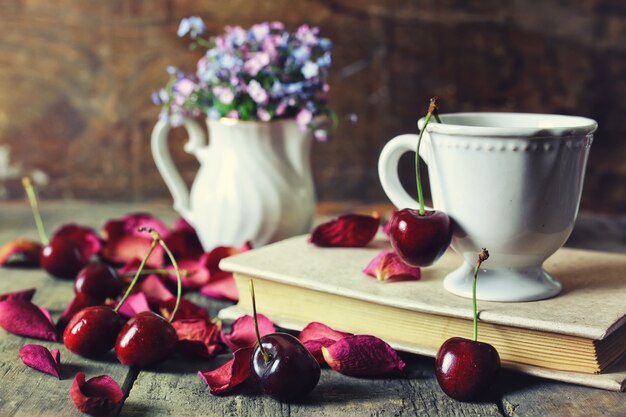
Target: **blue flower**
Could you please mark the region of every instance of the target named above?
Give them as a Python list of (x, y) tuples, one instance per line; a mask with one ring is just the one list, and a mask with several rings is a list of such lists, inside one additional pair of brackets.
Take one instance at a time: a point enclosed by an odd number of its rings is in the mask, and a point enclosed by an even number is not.
[(189, 33), (191, 38), (195, 38), (203, 34), (208, 30), (204, 22), (200, 17), (196, 16), (192, 16), (187, 18), (183, 18), (180, 23), (177, 33), (178, 37), (182, 37)]
[(318, 76), (319, 72), (319, 68), (317, 64), (311, 61), (307, 61), (303, 67), (302, 66), (301, 72), (302, 74), (307, 80)]

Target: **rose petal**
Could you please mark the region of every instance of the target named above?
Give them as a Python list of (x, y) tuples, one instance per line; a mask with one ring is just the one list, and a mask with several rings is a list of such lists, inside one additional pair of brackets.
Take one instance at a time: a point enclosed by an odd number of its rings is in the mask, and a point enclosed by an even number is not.
[[(181, 283), (183, 288), (193, 290), (198, 289), (209, 282), (210, 274), (208, 269), (204, 265), (204, 264), (198, 261), (189, 259), (184, 259), (177, 262), (179, 269), (186, 271), (186, 274), (181, 274)], [(172, 283), (177, 284), (177, 278), (173, 266), (168, 266), (167, 269), (173, 271), (166, 276)]]
[(198, 371), (198, 374), (209, 387), (211, 394), (222, 394), (227, 392), (244, 382), (251, 374), (250, 360), (254, 350), (253, 346), (236, 350), (233, 354), (233, 358), (219, 367), (213, 370), (205, 372)]
[(120, 314), (128, 318), (131, 318), (140, 313), (147, 311), (151, 311), (148, 302), (146, 295), (140, 292), (129, 295), (125, 302), (120, 307), (118, 311)]
[(363, 247), (373, 240), (378, 230), (380, 223), (380, 218), (377, 216), (371, 216), (356, 214), (347, 214), (317, 226), (312, 232), (309, 238), (309, 242), (322, 247)]
[(185, 229), (175, 230), (168, 234), (164, 239), (165, 243), (172, 253), (175, 259), (190, 259), (197, 260), (204, 254), (204, 250), (200, 242), (194, 229)]
[(85, 381), (85, 374), (79, 371), (75, 377), (72, 385), (70, 389), (70, 395), (78, 410), (82, 412), (97, 416), (107, 415), (120, 404), (124, 396), (122, 391), (118, 383), (114, 379), (107, 375), (98, 376)]
[(221, 272), (219, 265), (220, 261), (225, 258), (240, 253), (237, 249), (230, 247), (223, 246), (219, 246), (206, 253), (199, 259), (213, 275), (213, 273)]
[(41, 372), (47, 373), (54, 376), (60, 380), (60, 353), (58, 349), (48, 350), (45, 346), (34, 344), (26, 344), (19, 351), (20, 358), (24, 364)]
[[(232, 350), (235, 351), (240, 348), (249, 347), (254, 346), (257, 342), (253, 316), (247, 315), (244, 316), (240, 317), (233, 322), (229, 333), (222, 332), (222, 342)], [(274, 324), (265, 316), (261, 314), (257, 314), (257, 318), (259, 331), (261, 337), (267, 334), (274, 333), (276, 330)]]
[(40, 253), (42, 249), (42, 245), (38, 242), (26, 239), (18, 239), (7, 243), (0, 248), (0, 266), (9, 267), (14, 267), (35, 268), (40, 266)]
[(138, 290), (144, 294), (147, 298), (149, 304), (156, 304), (157, 306), (161, 303), (174, 297), (172, 293), (169, 290), (156, 275), (148, 275), (138, 286)]
[[(125, 264), (144, 257), (150, 249), (152, 242), (152, 238), (147, 234), (148, 238), (142, 236), (128, 235), (107, 240), (104, 245), (101, 252), (102, 257), (111, 263), (120, 264)], [(159, 245), (155, 247), (146, 264), (146, 268), (160, 268), (163, 264), (163, 260), (164, 252), (162, 247)]]
[(326, 363), (322, 352), (322, 348), (326, 348), (334, 344), (336, 340), (325, 338), (320, 339), (309, 340), (302, 343), (313, 356), (320, 365), (325, 365)]
[(387, 236), (391, 235), (390, 234), (390, 228), (391, 222), (388, 220), (387, 220), (382, 227), (382, 232)]
[(180, 217), (176, 219), (173, 227), (173, 231), (193, 231), (195, 234), (195, 228), (188, 222), (182, 217)]
[(298, 338), (320, 364), (325, 364), (321, 349), (324, 347), (328, 347), (344, 337), (353, 335), (350, 333), (337, 331), (322, 323), (316, 322), (310, 322), (299, 334)]
[(149, 234), (139, 231), (140, 228), (149, 228), (153, 229), (162, 236), (167, 236), (169, 231), (166, 225), (160, 220), (151, 214), (145, 213), (131, 213), (119, 218), (108, 220), (103, 226), (104, 236), (106, 240), (115, 240), (127, 236), (134, 236), (141, 237), (149, 241), (153, 240)]
[(30, 289), (20, 290), (18, 291), (1, 294), (0, 295), (0, 301), (1, 301), (9, 299), (21, 299), (31, 301), (36, 291), (35, 287)]
[[(198, 318), (205, 319), (209, 319), (209, 314), (207, 309), (190, 301), (185, 298), (181, 298), (179, 308), (174, 319), (178, 320)], [(176, 303), (176, 298), (171, 298), (160, 303), (158, 309), (161, 314), (164, 318), (169, 319)]]
[(57, 322), (56, 327), (58, 331), (63, 331), (73, 316), (81, 310), (87, 307), (96, 306), (102, 304), (100, 301), (87, 295), (83, 293), (78, 293), (80, 294), (76, 294), (69, 304), (61, 314)]
[(250, 241), (246, 241), (239, 249), (239, 253), (247, 252), (248, 251), (253, 249), (252, 242)]
[(232, 273), (223, 271), (222, 271), (211, 274), (209, 282), (200, 289), (200, 293), (206, 296), (219, 299), (224, 299), (234, 301), (239, 301), (239, 296), (235, 281)]
[(343, 374), (353, 376), (371, 376), (394, 375), (401, 375), (405, 366), (404, 361), (400, 358), (392, 347), (382, 340), (374, 336), (364, 335), (358, 335), (344, 337), (328, 347), (323, 347), (322, 351), (324, 359), (331, 368)]
[(362, 271), (380, 281), (397, 280), (419, 280), (421, 277), (421, 271), (419, 267), (414, 267), (407, 265), (393, 250), (383, 250), (376, 255)]
[(178, 338), (177, 349), (185, 355), (200, 356), (198, 357), (209, 358), (219, 352), (221, 346), (220, 342), (221, 322), (215, 323), (211, 322), (206, 319), (185, 319), (183, 320), (177, 320), (171, 323), (176, 331)]
[(91, 228), (77, 224), (69, 223), (61, 226), (51, 235), (50, 239), (51, 243), (53, 240), (60, 239), (72, 243), (82, 254), (84, 259), (89, 260), (101, 250), (102, 246), (102, 242), (96, 231)]
[(24, 336), (53, 341), (57, 341), (57, 336), (54, 326), (49, 318), (49, 313), (46, 315), (47, 310), (40, 308), (28, 300), (22, 299), (8, 299), (0, 302), (0, 327), (11, 333)]

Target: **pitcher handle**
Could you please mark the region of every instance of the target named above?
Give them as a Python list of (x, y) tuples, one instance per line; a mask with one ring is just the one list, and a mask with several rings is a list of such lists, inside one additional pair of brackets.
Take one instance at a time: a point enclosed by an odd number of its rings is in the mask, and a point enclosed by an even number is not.
[[(378, 167), (379, 178), (384, 191), (390, 200), (398, 209), (409, 208), (417, 208), (419, 204), (416, 199), (410, 196), (401, 184), (398, 174), (398, 163), (401, 156), (407, 152), (415, 152), (418, 138), (418, 134), (404, 134), (391, 139), (384, 147), (379, 158)], [(424, 135), (420, 149), (420, 156), (428, 165), (427, 152), (424, 147), (428, 142), (428, 133), (424, 131)], [(426, 207), (426, 209), (431, 210), (431, 208)]]
[[(158, 170), (165, 182), (174, 200), (174, 209), (181, 214), (183, 218), (192, 223), (191, 217), (190, 199), (189, 190), (172, 160), (169, 150), (167, 141), (171, 126), (166, 120), (159, 120), (153, 129), (151, 136), (151, 151)], [(185, 118), (183, 125), (187, 132), (189, 137), (184, 149), (188, 153), (197, 155), (198, 150), (206, 145), (206, 140), (203, 130), (197, 122), (191, 119)]]

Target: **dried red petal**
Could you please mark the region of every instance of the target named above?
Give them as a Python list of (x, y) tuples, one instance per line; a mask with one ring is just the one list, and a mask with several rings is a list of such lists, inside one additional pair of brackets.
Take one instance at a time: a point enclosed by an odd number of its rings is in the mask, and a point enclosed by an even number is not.
[(194, 229), (192, 228), (185, 228), (183, 229), (175, 230), (168, 234), (164, 239), (165, 243), (172, 253), (175, 259), (190, 259), (197, 260), (204, 254), (204, 250)]
[(398, 356), (394, 349), (382, 340), (374, 336), (364, 335), (358, 335), (344, 337), (328, 347), (322, 347), (323, 356), (327, 364), (334, 370), (346, 375), (353, 376), (368, 376), (401, 375), (406, 365), (402, 359)]
[(125, 301), (119, 309), (118, 312), (122, 315), (126, 317), (131, 318), (140, 313), (147, 311), (151, 311), (148, 302), (146, 295), (140, 292), (139, 293), (131, 294)]
[(251, 374), (250, 360), (254, 350), (253, 346), (236, 350), (233, 354), (233, 358), (219, 367), (213, 370), (205, 372), (198, 371), (198, 374), (208, 386), (211, 394), (217, 395), (225, 393), (244, 382)]
[(419, 280), (421, 277), (421, 271), (419, 267), (414, 267), (407, 265), (393, 250), (383, 250), (376, 255), (364, 269), (363, 272), (381, 281), (414, 280)]
[[(248, 315), (244, 315), (233, 322), (229, 333), (222, 332), (221, 338), (224, 344), (234, 351), (241, 348), (254, 346), (257, 342), (253, 316)], [(259, 331), (261, 337), (267, 334), (274, 333), (276, 330), (274, 324), (265, 316), (261, 314), (257, 314), (257, 318)]]
[(9, 299), (15, 299), (32, 300), (33, 297), (37, 289), (33, 288), (29, 288), (31, 289), (20, 290), (18, 291), (1, 294), (0, 295), (0, 301), (1, 301)]
[(78, 293), (72, 300), (62, 313), (57, 321), (56, 327), (58, 331), (63, 331), (73, 316), (81, 310), (87, 307), (96, 306), (102, 304), (100, 300), (91, 297), (84, 293)]
[(182, 217), (180, 217), (176, 219), (173, 227), (173, 231), (191, 231), (195, 232), (195, 228), (186, 220)]
[[(209, 282), (210, 276), (209, 270), (204, 265), (204, 264), (198, 261), (189, 259), (184, 259), (177, 262), (180, 270), (186, 271), (186, 273), (181, 275), (181, 284), (183, 288), (191, 290), (198, 289)], [(166, 276), (172, 283), (177, 284), (177, 278), (175, 274), (173, 266), (168, 266), (167, 269), (173, 271)]]
[(140, 228), (149, 228), (153, 229), (162, 236), (166, 236), (169, 231), (166, 225), (159, 219), (148, 213), (131, 213), (119, 218), (108, 220), (103, 226), (104, 237), (107, 240), (120, 238), (126, 236), (136, 236), (145, 238), (150, 241), (152, 240), (150, 235), (139, 231)]
[(51, 235), (50, 241), (60, 239), (67, 242), (71, 242), (81, 253), (83, 255), (83, 259), (89, 260), (98, 253), (99, 253), (102, 247), (102, 242), (96, 231), (88, 227), (73, 223), (69, 223), (61, 226)]
[(322, 347), (329, 347), (337, 341), (347, 336), (352, 336), (352, 333), (337, 331), (322, 323), (318, 322), (310, 322), (299, 334), (298, 338), (320, 364), (324, 364), (325, 362), (321, 351)]
[(356, 214), (347, 214), (317, 226), (312, 232), (309, 238), (309, 242), (321, 247), (363, 247), (373, 240), (378, 230), (380, 223), (380, 218), (377, 216), (371, 216)]
[(120, 404), (124, 396), (122, 391), (118, 383), (114, 379), (107, 375), (98, 376), (85, 381), (85, 374), (79, 371), (75, 377), (72, 385), (70, 389), (70, 395), (76, 406), (79, 411), (96, 416), (103, 416), (108, 414)]
[[(153, 239), (146, 234), (148, 238), (143, 236), (129, 235), (107, 240), (102, 249), (101, 254), (104, 259), (115, 264), (126, 264), (132, 262), (136, 259), (142, 259), (150, 249)], [(163, 259), (164, 253), (163, 249), (160, 245), (155, 247), (146, 264), (146, 268), (160, 268), (163, 264)]]
[[(209, 319), (209, 314), (207, 309), (190, 301), (185, 298), (181, 298), (179, 308), (174, 319), (178, 320), (198, 318)], [(176, 298), (171, 298), (160, 303), (158, 309), (160, 313), (164, 318), (169, 319), (176, 303)]]
[(138, 290), (143, 293), (144, 293), (148, 300), (148, 304), (155, 304), (158, 306), (160, 303), (175, 297), (170, 291), (162, 282), (156, 275), (148, 275), (138, 286)]
[(232, 272), (220, 271), (211, 274), (209, 281), (207, 284), (201, 287), (200, 293), (206, 296), (219, 299), (224, 299), (234, 301), (239, 301), (239, 295)]
[(225, 258), (236, 254), (240, 252), (236, 248), (223, 246), (219, 246), (206, 253), (200, 258), (200, 262), (204, 263), (212, 275), (217, 272), (221, 272), (219, 265), (220, 261)]
[(221, 322), (215, 323), (211, 322), (206, 319), (186, 319), (182, 320), (176, 320), (171, 323), (176, 331), (178, 337), (177, 350), (186, 355), (191, 355), (204, 358), (208, 358), (218, 353), (221, 347), (220, 340)]
[(24, 364), (41, 372), (47, 373), (59, 379), (61, 378), (60, 373), (60, 353), (58, 349), (48, 350), (45, 346), (34, 344), (26, 344), (19, 351), (20, 358)]
[(0, 302), (0, 326), (9, 332), (14, 334), (46, 340), (57, 341), (57, 335), (53, 324), (49, 314), (46, 310), (37, 306), (28, 300), (22, 299), (8, 299)]
[(25, 239), (18, 239), (7, 243), (0, 248), (0, 266), (9, 267), (35, 268), (40, 266), (40, 253), (42, 249), (42, 245), (36, 241)]

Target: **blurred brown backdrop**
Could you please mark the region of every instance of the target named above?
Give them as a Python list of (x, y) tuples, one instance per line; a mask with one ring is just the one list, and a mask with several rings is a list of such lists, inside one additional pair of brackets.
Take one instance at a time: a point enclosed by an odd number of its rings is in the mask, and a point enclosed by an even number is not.
[[(248, 25), (267, 20), (282, 20), (292, 29), (303, 23), (317, 25), (335, 44), (331, 82), (333, 107), (340, 113), (358, 113), (359, 124), (341, 126), (330, 143), (315, 144), (313, 159), (319, 200), (385, 201), (376, 172), (377, 155), (386, 141), (399, 133), (415, 131), (415, 122), (424, 112), (430, 95), (440, 95), (442, 112), (491, 110), (545, 112), (582, 115), (596, 119), (600, 125), (591, 153), (583, 197), (583, 208), (618, 213), (626, 210), (626, 83), (626, 3), (619, 0), (476, 1), (469, 5), (463, 0), (416, 1), (332, 0), (214, 1), (170, 0), (1, 0), (0, 13), (0, 199), (24, 198), (18, 178), (27, 173), (48, 184), (40, 191), (44, 197), (137, 201), (170, 198), (152, 160), (149, 145), (150, 132), (160, 110), (150, 102), (150, 94), (167, 82), (166, 66), (173, 65), (192, 71), (200, 54), (188, 50), (188, 41), (175, 34), (180, 18), (195, 14), (204, 17), (211, 33), (220, 32), (226, 24)], [(186, 179), (193, 180), (197, 163), (182, 151), (184, 136), (179, 130), (172, 137), (172, 149)], [(411, 186), (411, 157), (405, 161), (407, 184)]]

